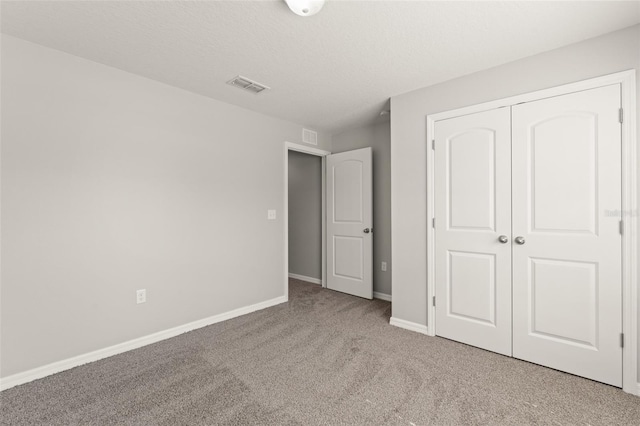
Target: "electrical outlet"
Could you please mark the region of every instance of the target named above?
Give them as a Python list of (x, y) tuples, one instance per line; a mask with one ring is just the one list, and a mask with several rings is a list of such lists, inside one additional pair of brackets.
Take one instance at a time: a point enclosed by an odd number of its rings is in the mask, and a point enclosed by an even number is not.
[(141, 289), (136, 291), (136, 298), (137, 304), (145, 303), (146, 301), (146, 289)]
[(381, 262), (381, 270), (383, 271), (387, 271), (387, 262), (383, 262), (385, 261)]
[(267, 215), (268, 220), (275, 220), (276, 218), (276, 210), (268, 210), (268, 217)]

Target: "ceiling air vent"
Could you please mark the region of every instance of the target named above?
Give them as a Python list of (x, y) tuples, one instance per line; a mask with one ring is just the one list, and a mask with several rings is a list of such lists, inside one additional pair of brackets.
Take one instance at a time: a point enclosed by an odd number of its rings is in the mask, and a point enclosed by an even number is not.
[(254, 81), (245, 77), (239, 75), (227, 82), (227, 84), (243, 89), (254, 94), (257, 94), (265, 90), (271, 89), (269, 87), (260, 83)]
[(308, 144), (317, 145), (317, 132), (307, 129), (303, 128), (302, 137), (303, 142)]

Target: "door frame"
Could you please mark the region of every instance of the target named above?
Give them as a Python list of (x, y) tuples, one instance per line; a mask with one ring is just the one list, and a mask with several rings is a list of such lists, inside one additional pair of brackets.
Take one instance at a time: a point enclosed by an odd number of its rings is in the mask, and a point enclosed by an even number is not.
[(322, 287), (326, 289), (326, 195), (326, 172), (325, 170), (326, 156), (331, 154), (331, 152), (307, 146), (285, 141), (283, 146), (284, 156), (284, 205), (283, 209), (284, 235), (284, 297), (288, 302), (289, 276), (289, 246), (288, 242), (289, 228), (288, 208), (289, 196), (288, 186), (289, 182), (289, 172), (288, 167), (289, 151), (294, 151), (320, 157), (321, 159), (321, 191), (322, 195), (321, 210), (322, 245), (321, 250), (322, 256), (321, 275)]
[(503, 107), (509, 107), (518, 103), (529, 102), (615, 84), (621, 84), (621, 103), (624, 113), (621, 136), (622, 140), (622, 196), (621, 217), (624, 226), (622, 237), (622, 328), (624, 335), (623, 360), (623, 391), (640, 396), (640, 384), (637, 377), (638, 371), (638, 282), (638, 179), (636, 120), (636, 71), (632, 69), (568, 84), (443, 112), (426, 116), (427, 152), (427, 251), (427, 335), (436, 336), (436, 322), (434, 305), (435, 287), (435, 238), (432, 223), (435, 214), (434, 183), (434, 158), (433, 145), (435, 122), (442, 120)]

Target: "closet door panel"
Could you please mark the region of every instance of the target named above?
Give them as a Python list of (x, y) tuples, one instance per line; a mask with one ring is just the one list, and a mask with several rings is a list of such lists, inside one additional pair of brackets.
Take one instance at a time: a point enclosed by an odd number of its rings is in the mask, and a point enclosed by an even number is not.
[(510, 112), (508, 107), (441, 121), (435, 124), (435, 204), (436, 214), (435, 233), (436, 317), (437, 335), (511, 356), (511, 252), (509, 242), (501, 243), (499, 237), (503, 235), (510, 240), (511, 190), (510, 177)]
[(513, 244), (513, 356), (519, 358), (617, 386), (622, 384), (622, 350), (620, 346), (621, 320), (621, 237), (618, 217), (606, 213), (620, 210), (621, 202), (621, 131), (617, 116), (620, 105), (620, 86), (614, 85), (518, 105), (512, 107), (513, 197), (513, 237), (522, 237), (523, 244)]

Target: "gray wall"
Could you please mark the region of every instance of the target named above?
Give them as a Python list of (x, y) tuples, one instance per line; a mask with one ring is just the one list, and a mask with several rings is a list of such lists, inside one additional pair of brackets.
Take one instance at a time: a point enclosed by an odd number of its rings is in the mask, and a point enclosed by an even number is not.
[[(302, 126), (239, 108), (76, 57), (2, 35), (2, 70), (1, 245), (2, 260), (0, 376), (4, 377), (228, 311), (283, 296), (285, 278), (282, 209), (284, 205), (283, 141), (300, 142)], [(135, 304), (135, 290), (147, 289), (147, 304)], [(330, 149), (330, 136), (320, 133), (319, 148)], [(278, 219), (267, 222), (267, 209), (278, 209)]]
[(629, 69), (640, 69), (640, 25), (513, 62), (494, 68), (391, 98), (391, 163), (392, 197), (393, 301), (393, 317), (423, 325), (427, 325), (426, 264), (427, 253), (426, 240), (427, 213), (426, 208), (427, 195), (426, 188), (427, 177), (426, 160), (426, 115), (529, 92)]
[(320, 157), (289, 150), (288, 159), (288, 171), (289, 175), (288, 194), (289, 231), (288, 235), (289, 247), (289, 273), (296, 274), (318, 279), (322, 279), (322, 161)]
[[(374, 255), (374, 291), (391, 295), (391, 273), (392, 269), (391, 258), (391, 180), (390, 139), (390, 123), (386, 121), (377, 124), (352, 130), (333, 136), (332, 145), (332, 152), (336, 153), (368, 147), (372, 147), (373, 155), (373, 199), (374, 243), (373, 249)], [(388, 266), (386, 272), (381, 271), (381, 261), (387, 262)]]

